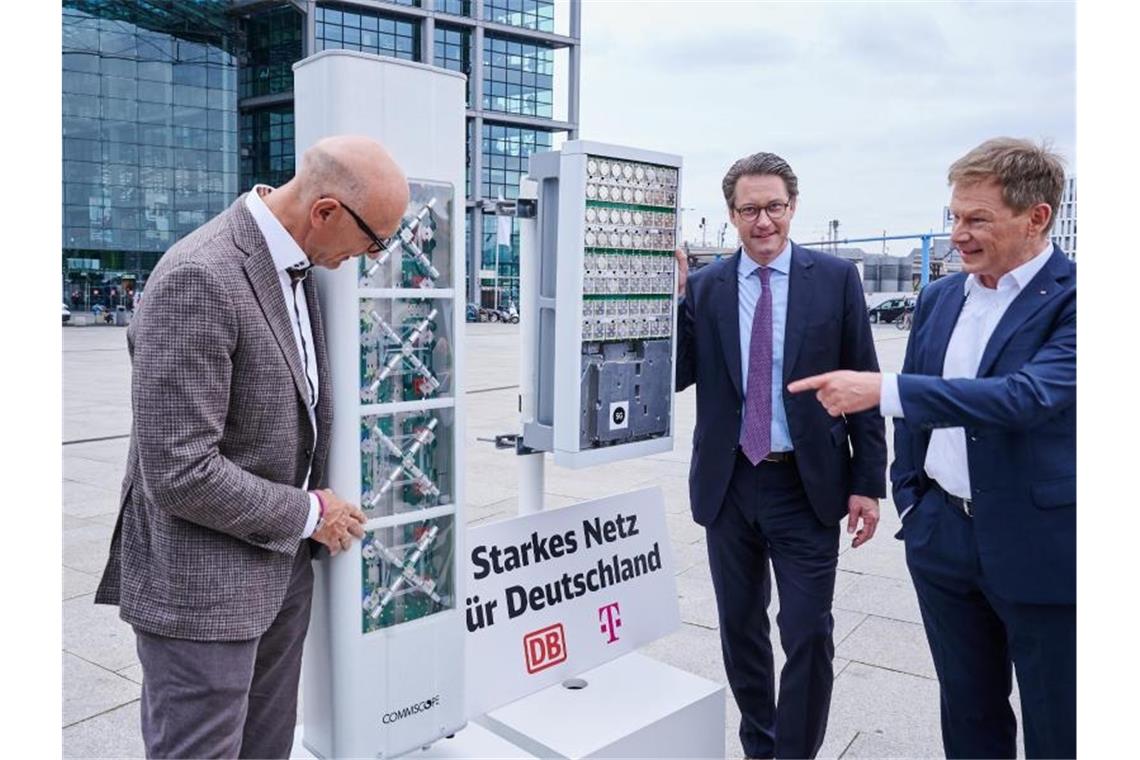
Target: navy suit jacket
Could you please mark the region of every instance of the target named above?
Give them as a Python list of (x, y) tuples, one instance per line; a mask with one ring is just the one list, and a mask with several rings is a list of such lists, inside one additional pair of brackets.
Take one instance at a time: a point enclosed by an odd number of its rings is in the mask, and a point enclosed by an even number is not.
[[(847, 514), (847, 499), (853, 493), (881, 499), (886, 494), (886, 462), (885, 423), (877, 409), (841, 418), (831, 418), (812, 393), (790, 394), (785, 387), (793, 380), (838, 369), (879, 371), (860, 277), (852, 262), (792, 244), (784, 351), (784, 404), (799, 473), (813, 511), (824, 524), (833, 525)], [(679, 306), (676, 386), (678, 391), (696, 383), (697, 412), (690, 472), (690, 501), (695, 522), (709, 526), (718, 516), (733, 472), (741, 428), (743, 405), (738, 304), (738, 267), (740, 251), (692, 273), (686, 284), (686, 294)]]
[(1038, 604), (1075, 604), (1076, 555), (1076, 276), (1075, 267), (1056, 246), (1046, 264), (1009, 306), (985, 348), (976, 379), (942, 379), (941, 374), (950, 337), (964, 303), (965, 274), (950, 275), (931, 284), (919, 297), (898, 390), (905, 417), (895, 420), (895, 456), (891, 471), (895, 503), (900, 511), (916, 503), (932, 485), (923, 468), (932, 429), (944, 427), (965, 427), (976, 537), (981, 565), (994, 592), (1009, 601)]

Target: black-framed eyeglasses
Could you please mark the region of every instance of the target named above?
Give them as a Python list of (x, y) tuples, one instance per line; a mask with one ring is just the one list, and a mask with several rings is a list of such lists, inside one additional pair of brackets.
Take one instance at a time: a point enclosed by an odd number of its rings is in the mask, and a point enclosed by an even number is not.
[(396, 234), (386, 238), (382, 238), (374, 232), (366, 222), (350, 207), (341, 200), (329, 196), (321, 196), (325, 198), (330, 198), (337, 201), (352, 218), (357, 225), (373, 243), (366, 249), (365, 253), (371, 255), (375, 255), (387, 248), (396, 236)]
[(748, 222), (755, 222), (759, 217), (761, 212), (767, 213), (769, 219), (773, 221), (777, 221), (783, 218), (791, 204), (787, 202), (773, 201), (765, 206), (747, 205), (740, 207), (734, 207), (734, 211), (743, 219)]

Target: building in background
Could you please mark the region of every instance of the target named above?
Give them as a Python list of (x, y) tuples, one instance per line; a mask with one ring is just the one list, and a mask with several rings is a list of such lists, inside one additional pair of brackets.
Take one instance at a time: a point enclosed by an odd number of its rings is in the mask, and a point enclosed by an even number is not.
[(466, 211), (468, 299), (486, 304), (518, 302), (518, 229), (512, 220), (510, 247), (499, 247), (493, 201), (514, 198), (529, 155), (577, 136), (580, 59), (580, 0), (569, 1), (566, 19), (556, 18), (554, 0), (343, 0), (64, 0), (62, 13), (63, 121), (63, 296), (76, 308), (127, 303), (171, 243), (227, 207), (239, 193), (258, 182), (279, 185), (292, 175), (295, 162), (292, 65), (305, 56), (327, 49), (350, 49), (441, 66), (464, 73), (468, 78)]
[[(959, 272), (962, 268), (961, 256), (948, 238), (934, 238), (932, 241), (930, 257), (930, 281), (935, 280), (947, 275)], [(910, 253), (913, 287), (917, 288), (921, 276), (922, 266), (922, 247), (914, 247)]]
[(1066, 180), (1061, 202), (1054, 225), (1051, 231), (1053, 240), (1065, 253), (1070, 259), (1075, 261), (1077, 252), (1077, 199), (1076, 176), (1068, 176)]

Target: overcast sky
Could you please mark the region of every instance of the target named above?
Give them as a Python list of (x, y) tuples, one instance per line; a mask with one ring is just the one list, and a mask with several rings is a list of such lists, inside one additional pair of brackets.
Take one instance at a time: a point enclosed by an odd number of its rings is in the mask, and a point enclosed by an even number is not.
[[(684, 160), (682, 198), (684, 237), (700, 241), (699, 218), (707, 216), (709, 243), (727, 216), (719, 183), (733, 160), (756, 151), (776, 152), (788, 160), (800, 181), (800, 200), (791, 235), (800, 243), (826, 239), (828, 219), (839, 219), (841, 238), (942, 231), (941, 212), (948, 199), (947, 165), (987, 137), (1005, 135), (1051, 140), (1075, 174), (1075, 9), (1073, 3), (860, 3), (762, 3), (745, 0), (582, 0), (581, 138), (681, 154)], [(888, 252), (902, 256), (918, 243), (888, 243)], [(725, 244), (735, 244), (735, 230), (730, 226)], [(862, 245), (871, 252), (882, 250), (878, 243)]]

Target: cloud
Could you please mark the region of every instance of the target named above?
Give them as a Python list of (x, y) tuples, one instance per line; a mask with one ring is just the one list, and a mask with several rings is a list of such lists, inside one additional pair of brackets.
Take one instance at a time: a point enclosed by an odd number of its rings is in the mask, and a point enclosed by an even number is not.
[(668, 151), (684, 156), (683, 206), (686, 230), (693, 233), (701, 216), (717, 227), (726, 218), (719, 187), (724, 171), (736, 158), (761, 149), (783, 154), (800, 175), (804, 198), (795, 226), (806, 234), (826, 231), (826, 219), (841, 218), (844, 232), (871, 234), (917, 231), (938, 225), (946, 196), (946, 165), (982, 140), (1000, 134), (1052, 139), (1075, 170), (1075, 45), (1072, 3), (844, 3), (640, 2), (611, 0), (583, 3), (582, 136), (587, 139)]

